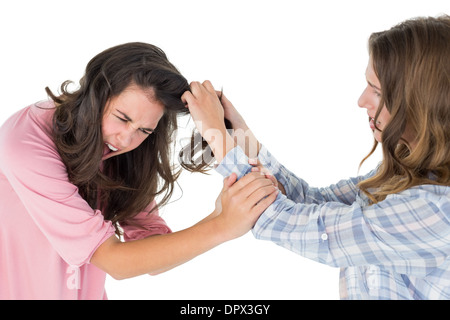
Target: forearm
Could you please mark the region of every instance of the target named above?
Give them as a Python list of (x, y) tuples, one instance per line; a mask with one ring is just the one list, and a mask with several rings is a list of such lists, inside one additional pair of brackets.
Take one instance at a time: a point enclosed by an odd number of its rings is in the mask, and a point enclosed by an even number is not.
[(236, 174), (232, 173), (225, 181), (220, 196), (221, 209), (214, 212), (209, 216), (190, 228), (174, 233), (153, 236), (140, 240), (122, 243), (114, 235), (104, 242), (95, 252), (90, 262), (109, 274), (114, 278), (121, 279), (128, 278), (144, 274), (157, 274), (171, 269), (186, 262), (226, 241), (240, 237), (249, 231), (263, 211), (276, 199), (277, 189), (273, 186), (273, 182), (258, 173), (251, 173), (238, 180)]
[(221, 228), (218, 227), (213, 217), (205, 220), (187, 229), (178, 232), (162, 235), (151, 236), (145, 239), (127, 242), (120, 242), (117, 238), (112, 237), (103, 244), (95, 253), (91, 262), (112, 276), (117, 279), (123, 279), (145, 274), (158, 274), (164, 272), (184, 263), (226, 241), (229, 240)]
[(260, 144), (250, 129), (243, 129), (239, 128), (237, 129), (233, 129), (233, 137), (236, 145), (240, 146), (243, 151), (244, 151), (248, 158), (252, 159), (256, 159), (258, 156), (260, 148)]
[(208, 129), (204, 135), (204, 138), (210, 146), (216, 160), (216, 161), (220, 163), (229, 151), (236, 147), (236, 143), (227, 131), (226, 131), (224, 126), (222, 130), (218, 129)]

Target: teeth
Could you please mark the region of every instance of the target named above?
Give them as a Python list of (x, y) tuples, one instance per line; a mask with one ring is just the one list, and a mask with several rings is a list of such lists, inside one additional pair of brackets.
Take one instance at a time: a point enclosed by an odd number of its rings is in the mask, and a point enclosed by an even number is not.
[(118, 151), (119, 150), (108, 143), (105, 144), (109, 147), (110, 150), (114, 151)]

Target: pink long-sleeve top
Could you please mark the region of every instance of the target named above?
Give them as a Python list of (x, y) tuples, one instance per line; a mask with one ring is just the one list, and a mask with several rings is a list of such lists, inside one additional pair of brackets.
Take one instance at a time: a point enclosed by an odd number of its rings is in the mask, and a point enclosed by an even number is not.
[[(54, 103), (50, 101), (30, 106), (21, 110), (9, 118), (0, 128), (0, 299), (106, 299), (105, 285), (106, 273), (89, 263), (92, 255), (101, 244), (114, 234), (115, 230), (110, 221), (105, 220), (101, 212), (90, 207), (86, 201), (79, 195), (77, 187), (69, 181), (66, 169), (51, 137), (51, 123), (54, 110)], [(154, 234), (162, 234), (172, 232), (156, 211), (150, 215), (145, 210), (133, 218), (134, 222), (122, 225), (125, 241), (141, 239)], [(153, 201), (147, 209), (155, 205)], [(135, 227), (136, 221), (140, 227)]]

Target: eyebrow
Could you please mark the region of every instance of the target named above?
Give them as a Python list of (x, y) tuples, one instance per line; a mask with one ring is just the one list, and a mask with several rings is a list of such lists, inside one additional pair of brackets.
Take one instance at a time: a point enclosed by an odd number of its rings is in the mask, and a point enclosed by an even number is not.
[(368, 84), (373, 88), (378, 90), (381, 91), (381, 89), (374, 85), (370, 82), (367, 80)]
[[(120, 113), (127, 121), (134, 122), (128, 115), (117, 109), (115, 110)], [(151, 128), (140, 128), (140, 129), (145, 131), (154, 132), (155, 130)]]

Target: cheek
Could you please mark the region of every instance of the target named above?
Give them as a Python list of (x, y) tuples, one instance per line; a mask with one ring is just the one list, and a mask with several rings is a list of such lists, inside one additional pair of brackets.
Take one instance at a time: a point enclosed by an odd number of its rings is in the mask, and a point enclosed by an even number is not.
[(130, 150), (135, 149), (141, 145), (148, 137), (146, 136), (143, 137), (142, 134), (138, 133), (136, 133), (132, 140), (132, 141), (130, 145)]
[(102, 124), (102, 131), (103, 137), (105, 137), (111, 135), (112, 131), (113, 131), (111, 127), (111, 124), (107, 121), (103, 121)]
[(381, 111), (379, 115), (378, 120), (379, 121), (384, 125), (382, 126), (386, 126), (386, 125), (390, 120), (390, 115), (385, 106)]
[(102, 122), (102, 131), (103, 137), (106, 137), (114, 135), (122, 131), (122, 130), (126, 130), (126, 126), (116, 120), (110, 116), (105, 118), (104, 118)]

